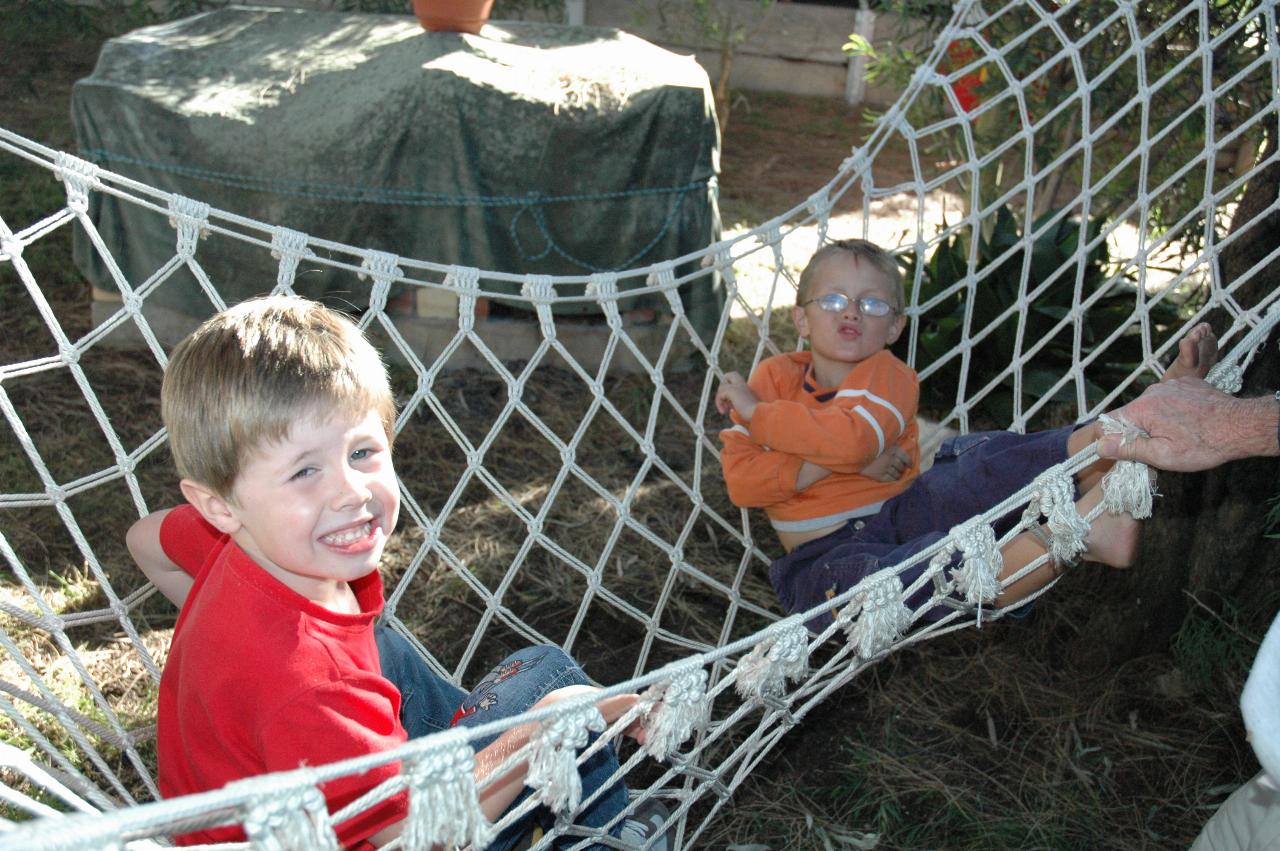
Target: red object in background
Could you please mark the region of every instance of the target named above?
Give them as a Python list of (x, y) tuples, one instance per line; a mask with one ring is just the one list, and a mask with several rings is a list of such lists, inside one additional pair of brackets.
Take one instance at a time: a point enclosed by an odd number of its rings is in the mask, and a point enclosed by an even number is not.
[[(985, 69), (981, 69), (955, 80), (951, 86), (962, 108), (967, 112), (972, 112), (982, 101), (976, 90), (985, 82), (986, 76)], [(977, 54), (971, 41), (964, 39), (952, 41), (947, 48), (947, 71), (969, 64)]]

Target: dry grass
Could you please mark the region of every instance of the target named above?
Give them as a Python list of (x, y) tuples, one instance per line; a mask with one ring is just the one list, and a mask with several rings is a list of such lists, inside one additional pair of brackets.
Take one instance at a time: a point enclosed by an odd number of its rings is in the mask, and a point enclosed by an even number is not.
[(1088, 587), (1076, 587), (1042, 602), (1032, 624), (995, 624), (909, 650), (871, 670), (788, 735), (787, 744), (758, 769), (736, 797), (733, 813), (708, 837), (707, 848), (765, 839), (773, 847), (821, 848), (846, 846), (824, 842), (823, 830), (879, 834), (881, 849), (960, 848), (1185, 848), (1226, 793), (1253, 770), (1228, 682), (1212, 692), (1192, 693), (1180, 687), (1172, 660), (1164, 656), (1136, 659), (1102, 675), (1086, 676), (1053, 650), (1088, 609)]

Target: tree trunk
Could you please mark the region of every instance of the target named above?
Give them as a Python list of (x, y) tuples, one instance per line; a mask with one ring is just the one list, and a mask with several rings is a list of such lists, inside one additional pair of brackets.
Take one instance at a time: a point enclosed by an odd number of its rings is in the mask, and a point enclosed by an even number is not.
[[(1111, 572), (1102, 578), (1100, 601), (1068, 654), (1079, 667), (1097, 671), (1141, 655), (1164, 650), (1184, 620), (1193, 597), (1216, 611), (1222, 598), (1231, 599), (1246, 612), (1264, 604), (1280, 582), (1280, 543), (1263, 537), (1268, 498), (1280, 491), (1280, 463), (1274, 458), (1242, 460), (1198, 475), (1161, 472), (1154, 516), (1145, 523), (1138, 563), (1130, 572)], [(1222, 281), (1232, 282), (1280, 244), (1280, 214), (1274, 212), (1252, 226), (1219, 256)], [(1231, 227), (1233, 234), (1260, 215), (1280, 189), (1280, 166), (1273, 164), (1250, 181)], [(1280, 356), (1274, 331), (1246, 373), (1241, 398), (1270, 394), (1280, 387)], [(1235, 294), (1235, 299), (1246, 308), (1280, 285), (1280, 262), (1273, 261)]]

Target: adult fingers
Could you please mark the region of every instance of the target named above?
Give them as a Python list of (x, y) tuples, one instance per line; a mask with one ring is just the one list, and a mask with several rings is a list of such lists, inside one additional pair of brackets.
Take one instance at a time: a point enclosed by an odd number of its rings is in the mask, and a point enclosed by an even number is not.
[(1138, 441), (1146, 439), (1140, 436), (1133, 436), (1127, 442), (1122, 434), (1106, 434), (1099, 440), (1097, 448), (1100, 457), (1119, 460), (1138, 460)]

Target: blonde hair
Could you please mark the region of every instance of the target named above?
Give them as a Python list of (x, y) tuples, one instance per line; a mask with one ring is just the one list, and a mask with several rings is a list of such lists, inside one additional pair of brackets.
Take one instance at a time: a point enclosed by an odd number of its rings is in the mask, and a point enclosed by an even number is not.
[(843, 239), (831, 242), (821, 247), (814, 253), (801, 273), (797, 286), (796, 304), (801, 305), (808, 300), (808, 296), (817, 268), (824, 259), (838, 252), (849, 252), (858, 263), (866, 262), (887, 278), (897, 302), (895, 306), (900, 312), (905, 306), (905, 295), (903, 287), (901, 271), (897, 262), (891, 254), (872, 242), (861, 239)]
[(161, 414), (169, 435), (170, 447), (179, 475), (200, 482), (226, 498), (249, 454), (266, 443), (284, 439), (295, 421), (310, 414), (362, 416), (376, 409), (391, 441), (394, 432), (395, 404), (382, 358), (349, 318), (314, 301), (292, 296), (274, 296), (245, 301), (210, 318), (174, 348), (161, 387)]

